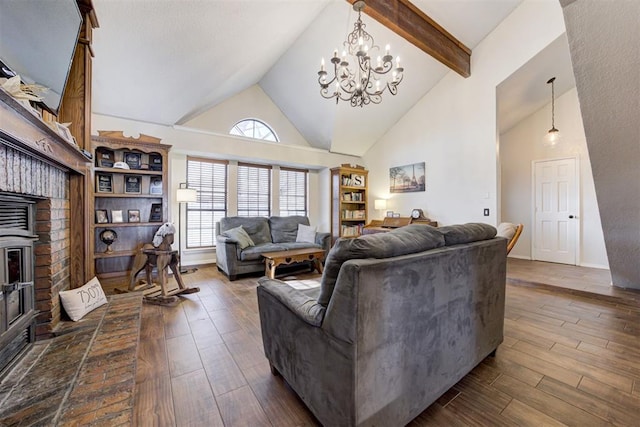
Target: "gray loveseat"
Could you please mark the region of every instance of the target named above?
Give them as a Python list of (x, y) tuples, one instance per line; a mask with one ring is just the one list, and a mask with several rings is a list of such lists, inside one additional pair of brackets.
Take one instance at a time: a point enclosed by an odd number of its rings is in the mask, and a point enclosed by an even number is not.
[[(273, 216), (269, 218), (261, 217), (224, 217), (216, 225), (216, 263), (219, 270), (224, 272), (231, 280), (235, 280), (239, 274), (265, 272), (265, 262), (260, 253), (305, 248), (319, 248), (324, 249), (326, 255), (331, 247), (330, 233), (316, 232), (314, 242), (296, 242), (299, 224), (309, 226), (309, 219), (305, 216), (293, 216), (283, 217)], [(243, 228), (255, 244), (241, 249), (238, 241), (222, 235), (226, 232), (239, 226)]]
[(275, 374), (280, 373), (324, 426), (401, 426), (407, 424), (496, 349), (503, 339), (506, 268), (506, 239), (497, 237), (495, 228), (485, 224), (469, 224), (437, 228), (417, 224), (400, 228), (387, 233), (373, 234), (354, 239), (339, 239), (329, 253), (319, 289), (298, 290), (278, 280), (261, 278), (257, 289), (264, 350)]

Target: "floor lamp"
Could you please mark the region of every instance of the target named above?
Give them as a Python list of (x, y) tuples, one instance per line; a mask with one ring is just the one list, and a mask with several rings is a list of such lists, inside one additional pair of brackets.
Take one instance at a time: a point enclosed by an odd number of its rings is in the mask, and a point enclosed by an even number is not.
[(183, 203), (193, 202), (197, 202), (197, 192), (195, 189), (191, 189), (187, 187), (187, 183), (180, 183), (176, 193), (176, 199), (179, 205), (179, 225), (178, 229), (179, 239), (179, 263), (178, 268), (181, 274), (185, 274), (190, 273), (197, 271), (196, 269), (183, 270), (181, 266), (182, 257), (181, 254), (181, 242), (182, 230), (181, 226), (182, 206)]

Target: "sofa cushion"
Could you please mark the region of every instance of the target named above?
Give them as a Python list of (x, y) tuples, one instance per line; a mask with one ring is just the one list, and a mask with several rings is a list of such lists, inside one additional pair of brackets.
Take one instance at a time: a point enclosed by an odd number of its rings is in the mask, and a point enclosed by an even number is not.
[(426, 225), (413, 224), (395, 229), (389, 232), (366, 235), (351, 239), (338, 239), (327, 257), (321, 282), (321, 290), (318, 302), (325, 306), (329, 303), (341, 266), (344, 262), (350, 259), (375, 258), (386, 258), (409, 254), (437, 248), (445, 245), (444, 237), (437, 228)]
[(242, 226), (256, 246), (265, 243), (272, 243), (271, 236), (269, 229), (269, 223), (267, 218), (261, 217), (239, 217), (225, 217), (220, 220), (220, 230), (221, 234), (230, 229)]
[(305, 216), (291, 216), (283, 217), (273, 216), (269, 218), (269, 225), (271, 233), (271, 241), (274, 243), (291, 242), (295, 242), (297, 236), (299, 224), (309, 225), (309, 219)]
[(284, 245), (280, 244), (268, 243), (258, 245), (249, 247), (241, 251), (240, 256), (240, 261), (247, 261), (258, 260), (262, 258), (261, 254), (267, 252), (282, 251), (287, 249)]
[(483, 240), (487, 240), (495, 237), (497, 232), (496, 228), (488, 224), (480, 223), (469, 223), (465, 224), (460, 224), (441, 227), (438, 229), (444, 236), (446, 246), (469, 243)]
[(254, 242), (241, 225), (237, 227), (230, 229), (222, 233), (223, 236), (227, 237), (232, 240), (236, 241), (240, 249), (244, 249), (250, 246), (255, 246)]
[(316, 227), (313, 227), (302, 224), (298, 224), (298, 228), (297, 235), (295, 241), (298, 242), (302, 242), (315, 243), (316, 231)]

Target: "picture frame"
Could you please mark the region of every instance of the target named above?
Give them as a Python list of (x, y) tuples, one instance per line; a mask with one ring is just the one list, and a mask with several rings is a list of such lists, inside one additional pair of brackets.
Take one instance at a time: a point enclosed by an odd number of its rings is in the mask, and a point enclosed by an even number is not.
[(115, 151), (101, 147), (96, 150), (96, 162), (98, 167), (106, 167), (110, 168), (114, 166), (114, 152)]
[(152, 176), (151, 178), (150, 176), (149, 194), (161, 195), (163, 192), (162, 177), (158, 176)]
[(393, 218), (398, 218), (400, 217), (400, 213), (395, 213), (394, 211), (393, 216)]
[(141, 194), (142, 178), (140, 175), (125, 175), (124, 180), (124, 194)]
[(127, 151), (123, 153), (123, 161), (127, 164), (129, 165), (130, 169), (141, 169), (142, 161), (142, 153), (130, 151)]
[(96, 220), (95, 220), (97, 224), (109, 223), (108, 215), (107, 210), (100, 209), (96, 209), (95, 212), (96, 216)]
[(390, 193), (396, 193), (419, 192), (425, 191), (426, 187), (426, 162), (421, 162), (402, 166), (393, 167), (389, 169), (390, 189)]
[(162, 222), (163, 218), (162, 203), (152, 203), (150, 211), (149, 222)]
[(162, 171), (162, 161), (163, 163), (162, 155), (158, 153), (150, 153), (149, 156), (149, 170), (156, 171)]
[(132, 223), (136, 222), (140, 222), (140, 210), (136, 210), (128, 210), (128, 222)]
[(111, 215), (112, 223), (120, 223), (124, 222), (123, 217), (123, 211), (121, 210), (111, 210)]
[(386, 217), (392, 217), (394, 216), (394, 212), (389, 210), (389, 211), (386, 212)]
[(113, 174), (96, 173), (96, 193), (113, 193)]

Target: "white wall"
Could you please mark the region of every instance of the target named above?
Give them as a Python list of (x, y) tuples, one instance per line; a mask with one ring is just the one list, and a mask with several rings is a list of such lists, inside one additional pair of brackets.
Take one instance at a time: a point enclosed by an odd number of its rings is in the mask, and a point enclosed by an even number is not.
[(555, 123), (562, 136), (562, 142), (558, 147), (552, 148), (545, 147), (542, 143), (542, 138), (551, 125), (551, 103), (547, 105), (522, 121), (500, 136), (501, 180), (502, 198), (501, 221), (505, 221), (524, 224), (524, 230), (517, 244), (509, 255), (531, 260), (532, 252), (533, 209), (532, 204), (532, 161), (569, 157), (578, 157), (580, 169), (580, 190), (581, 207), (578, 216), (581, 237), (578, 264), (584, 266), (603, 268), (608, 268), (607, 258), (588, 152), (576, 89), (574, 88), (555, 99)]
[[(401, 119), (394, 127), (363, 156), (364, 163), (370, 171), (370, 199), (389, 197), (388, 208), (407, 216), (413, 208), (422, 208), (428, 216), (442, 224), (449, 224), (476, 221), (496, 224), (498, 181), (496, 111), (496, 86), (565, 31), (561, 8), (556, 1), (526, 0), (474, 49), (472, 55), (471, 77), (465, 79), (451, 71)], [(389, 195), (389, 167), (426, 161), (426, 192)], [(372, 218), (380, 217), (381, 212), (375, 212), (371, 203), (368, 211)], [(489, 208), (491, 216), (483, 217), (483, 208)]]
[(257, 119), (268, 124), (275, 131), (281, 143), (293, 145), (311, 146), (304, 138), (281, 111), (258, 85), (254, 85), (185, 123), (185, 126), (224, 134), (228, 134), (231, 128), (239, 121), (246, 118)]
[[(237, 160), (266, 164), (305, 168), (310, 169), (309, 180), (309, 193), (310, 197), (309, 214), (311, 223), (317, 226), (319, 231), (329, 232), (330, 228), (329, 208), (325, 205), (329, 202), (328, 168), (345, 163), (360, 163), (360, 158), (330, 153), (327, 151), (300, 145), (289, 145), (208, 132), (179, 127), (177, 128), (94, 114), (92, 118), (92, 128), (97, 135), (97, 130), (122, 130), (125, 136), (138, 137), (141, 133), (161, 138), (163, 144), (173, 145), (169, 157), (169, 221), (178, 224), (178, 207), (174, 195), (179, 183), (186, 182), (186, 156), (190, 155), (211, 158), (231, 160), (233, 165)], [(186, 250), (182, 240), (182, 264), (186, 266), (214, 262), (216, 253), (212, 250)], [(234, 196), (230, 194), (229, 204), (233, 205)], [(180, 238), (177, 236), (174, 245), (176, 249)]]

